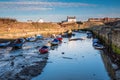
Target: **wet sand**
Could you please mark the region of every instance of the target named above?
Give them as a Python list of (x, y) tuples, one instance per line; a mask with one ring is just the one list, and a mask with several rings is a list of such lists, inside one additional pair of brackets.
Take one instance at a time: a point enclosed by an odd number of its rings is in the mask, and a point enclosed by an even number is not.
[(27, 42), (24, 44), (22, 49), (14, 50), (10, 51), (5, 48), (0, 48), (0, 65), (1, 63), (0, 68), (0, 80), (31, 80), (32, 77), (36, 76), (42, 72), (42, 70), (45, 66), (48, 58), (48, 54), (40, 54), (39, 52), (39, 48), (43, 45), (47, 44), (48, 40), (39, 40), (35, 42)]

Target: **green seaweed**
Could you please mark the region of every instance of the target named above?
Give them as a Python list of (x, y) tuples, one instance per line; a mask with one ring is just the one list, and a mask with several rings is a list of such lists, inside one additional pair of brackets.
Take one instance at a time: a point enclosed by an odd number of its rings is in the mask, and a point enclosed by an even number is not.
[(120, 48), (116, 46), (113, 44), (112, 43), (112, 47), (113, 51), (117, 54), (120, 54)]

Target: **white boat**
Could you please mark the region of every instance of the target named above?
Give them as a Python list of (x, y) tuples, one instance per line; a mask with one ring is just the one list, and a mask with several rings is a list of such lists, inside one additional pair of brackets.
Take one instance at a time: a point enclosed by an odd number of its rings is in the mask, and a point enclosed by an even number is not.
[(102, 44), (96, 43), (93, 44), (93, 45), (95, 49), (104, 49), (105, 48)]
[(36, 40), (36, 37), (33, 36), (31, 37), (26, 38), (27, 41), (31, 41), (31, 42)]
[(36, 34), (36, 39), (43, 39), (43, 36), (39, 34), (37, 36)]

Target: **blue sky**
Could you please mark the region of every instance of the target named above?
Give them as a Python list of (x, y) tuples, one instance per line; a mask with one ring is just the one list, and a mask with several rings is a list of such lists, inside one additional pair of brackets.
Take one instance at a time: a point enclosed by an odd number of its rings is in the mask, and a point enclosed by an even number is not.
[(87, 20), (88, 18), (95, 17), (120, 17), (120, 0), (0, 0), (0, 17), (6, 17), (15, 18), (20, 21), (24, 21), (31, 20), (36, 21), (40, 18), (41, 18), (45, 21), (54, 22), (58, 22), (66, 19), (67, 16), (76, 16), (77, 20), (80, 21)]

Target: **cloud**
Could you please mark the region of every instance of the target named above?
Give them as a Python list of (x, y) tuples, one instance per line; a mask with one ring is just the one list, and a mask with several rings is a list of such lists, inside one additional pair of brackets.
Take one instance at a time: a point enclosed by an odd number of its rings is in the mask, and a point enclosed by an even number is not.
[(28, 1), (24, 2), (0, 2), (0, 9), (15, 9), (26, 10), (30, 10), (31, 7), (31, 10), (52, 10), (52, 8), (57, 7), (86, 7), (91, 6), (92, 7), (97, 5), (92, 4), (82, 3), (68, 2), (37, 2), (39, 1), (35, 2), (31, 1)]
[(30, 2), (0, 2), (0, 4), (9, 5), (15, 5), (13, 4), (22, 5), (38, 5), (51, 6), (60, 6), (73, 7), (86, 6), (97, 6), (93, 4), (82, 3), (68, 2), (32, 2), (28, 1)]

